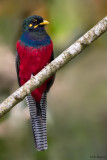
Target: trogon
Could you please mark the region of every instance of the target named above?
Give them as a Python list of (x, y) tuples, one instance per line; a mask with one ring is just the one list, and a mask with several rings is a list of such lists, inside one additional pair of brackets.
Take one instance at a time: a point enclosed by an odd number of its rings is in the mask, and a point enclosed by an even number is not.
[[(49, 63), (54, 59), (53, 46), (52, 40), (45, 30), (44, 26), (48, 24), (49, 22), (45, 20), (40, 16), (35, 15), (29, 17), (24, 20), (23, 25), (23, 31), (21, 36), (19, 40), (17, 41), (16, 46), (16, 68), (18, 80), (19, 85), (21, 86), (28, 81), (31, 77), (35, 75)], [(32, 128), (33, 132), (36, 149), (39, 151), (46, 150), (48, 145), (47, 144), (47, 125), (46, 121), (47, 101), (47, 94), (54, 81), (55, 77), (55, 75), (46, 80), (39, 88), (37, 88), (33, 91), (27, 97), (26, 95), (26, 100), (29, 108), (31, 119)]]

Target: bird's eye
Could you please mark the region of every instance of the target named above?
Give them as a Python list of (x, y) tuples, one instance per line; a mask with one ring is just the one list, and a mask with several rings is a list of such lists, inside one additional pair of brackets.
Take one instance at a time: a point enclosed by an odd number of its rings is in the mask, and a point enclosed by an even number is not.
[(29, 24), (29, 27), (32, 27), (32, 24)]
[(37, 20), (34, 20), (32, 21), (34, 25), (35, 24), (37, 23)]

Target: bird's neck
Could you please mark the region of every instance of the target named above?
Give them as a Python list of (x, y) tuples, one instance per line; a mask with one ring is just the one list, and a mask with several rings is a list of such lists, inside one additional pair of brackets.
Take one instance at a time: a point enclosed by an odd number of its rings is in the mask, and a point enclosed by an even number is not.
[(26, 46), (35, 46), (36, 47), (37, 45), (38, 48), (42, 46), (44, 46), (50, 44), (50, 38), (48, 34), (47, 34), (45, 30), (39, 30), (38, 32), (38, 30), (34, 32), (23, 32), (23, 33), (20, 39)]

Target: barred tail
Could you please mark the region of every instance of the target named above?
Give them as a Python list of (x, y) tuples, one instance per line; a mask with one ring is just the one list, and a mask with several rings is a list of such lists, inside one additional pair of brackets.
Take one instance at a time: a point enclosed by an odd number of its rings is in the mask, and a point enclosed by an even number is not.
[(38, 112), (38, 105), (34, 99), (31, 95), (31, 94), (26, 97), (26, 99), (30, 112), (32, 126), (34, 138), (35, 143), (36, 147), (37, 150), (39, 151), (46, 150), (48, 146), (47, 143), (47, 129), (46, 118), (47, 102), (47, 93), (44, 93), (42, 96), (41, 100), (39, 104), (39, 115)]

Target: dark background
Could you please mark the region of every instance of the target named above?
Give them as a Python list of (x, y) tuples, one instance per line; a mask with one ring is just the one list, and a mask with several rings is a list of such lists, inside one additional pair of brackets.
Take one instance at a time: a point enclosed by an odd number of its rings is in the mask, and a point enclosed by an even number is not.
[[(15, 106), (10, 112), (0, 119), (0, 160), (66, 160), (83, 160), (94, 159), (93, 156), (105, 156), (107, 159), (107, 33), (105, 33), (80, 55), (73, 60), (58, 72), (56, 78), (54, 85), (48, 95), (48, 145), (48, 150), (41, 152), (35, 151), (28, 109), (24, 101)], [(54, 47), (55, 57), (72, 44), (75, 40), (81, 36), (106, 15), (107, 11), (107, 0), (39, 0), (0, 0), (0, 102), (1, 102), (18, 88), (15, 67), (15, 44), (21, 34), (22, 24), (23, 19), (31, 15), (37, 14), (42, 16), (47, 20), (51, 22), (46, 28), (53, 41)]]

